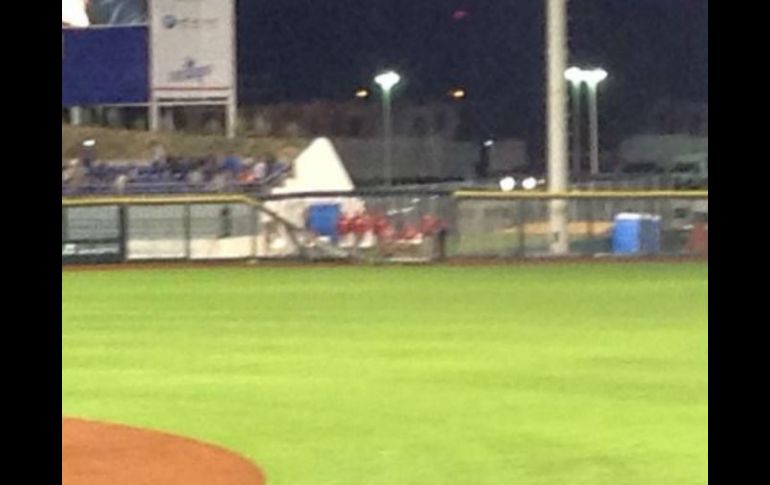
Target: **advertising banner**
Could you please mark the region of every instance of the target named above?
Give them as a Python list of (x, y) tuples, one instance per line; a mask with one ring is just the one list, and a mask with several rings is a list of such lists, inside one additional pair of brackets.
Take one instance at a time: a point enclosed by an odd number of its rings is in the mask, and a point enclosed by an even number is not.
[(124, 258), (123, 246), (121, 240), (70, 240), (62, 242), (62, 264), (82, 264), (105, 263), (118, 263), (123, 262)]
[(229, 98), (234, 92), (235, 83), (234, 74), (235, 33), (234, 0), (152, 0), (150, 6), (151, 92), (156, 100), (173, 99)]
[(62, 28), (62, 107), (72, 106), (126, 103), (145, 103), (149, 100), (148, 57), (148, 40), (147, 27), (139, 25), (110, 28)]

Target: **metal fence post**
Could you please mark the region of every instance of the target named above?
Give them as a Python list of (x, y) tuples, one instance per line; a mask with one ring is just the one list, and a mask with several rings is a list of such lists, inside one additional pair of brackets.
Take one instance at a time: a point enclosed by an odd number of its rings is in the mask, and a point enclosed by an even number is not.
[(595, 199), (590, 198), (586, 200), (588, 204), (587, 217), (587, 228), (588, 238), (590, 242), (591, 251), (594, 252), (593, 248), (597, 247), (594, 227), (594, 223), (596, 218), (595, 213)]
[(519, 213), (518, 220), (518, 250), (517, 252), (519, 257), (526, 257), (526, 229), (527, 215), (528, 203), (526, 199), (521, 199), (517, 202), (520, 205), (518, 213)]
[(191, 228), (191, 208), (189, 203), (184, 204), (183, 220), (183, 224), (185, 241), (185, 259), (189, 261), (191, 258), (192, 249), (191, 246), (192, 241)]
[(258, 234), (259, 226), (258, 222), (259, 212), (256, 206), (252, 205), (250, 206), (251, 214), (250, 220), (251, 244), (251, 255), (254, 260), (256, 260), (258, 256)]
[(123, 262), (127, 262), (129, 258), (128, 249), (129, 230), (128, 219), (128, 208), (127, 204), (118, 204), (118, 219), (119, 227), (120, 255)]

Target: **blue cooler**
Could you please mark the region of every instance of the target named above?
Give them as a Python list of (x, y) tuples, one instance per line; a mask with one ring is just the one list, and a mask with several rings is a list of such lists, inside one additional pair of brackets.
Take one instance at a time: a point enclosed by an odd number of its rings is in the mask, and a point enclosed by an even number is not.
[(341, 209), (339, 204), (315, 204), (308, 207), (308, 229), (316, 233), (320, 236), (329, 237), (336, 244), (339, 237), (337, 225), (341, 214)]
[(657, 254), (660, 250), (660, 217), (646, 214), (626, 213), (621, 213), (616, 216), (612, 236), (612, 252), (615, 254), (630, 255), (651, 254)]

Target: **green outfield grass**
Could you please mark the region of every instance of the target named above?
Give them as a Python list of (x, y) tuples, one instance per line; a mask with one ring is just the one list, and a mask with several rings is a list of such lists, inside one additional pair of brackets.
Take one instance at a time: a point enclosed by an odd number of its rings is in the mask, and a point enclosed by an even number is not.
[(708, 265), (651, 263), (458, 267), (241, 268), (62, 272), (62, 414), (162, 429), (219, 444), (249, 457), (266, 471), (269, 485), (535, 485), (698, 485), (707, 483), (708, 353)]

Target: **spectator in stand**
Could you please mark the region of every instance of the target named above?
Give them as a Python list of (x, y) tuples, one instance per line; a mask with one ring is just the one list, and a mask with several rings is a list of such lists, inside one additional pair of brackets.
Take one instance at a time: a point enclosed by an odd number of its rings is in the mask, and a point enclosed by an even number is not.
[(168, 159), (166, 151), (162, 144), (160, 142), (154, 141), (152, 144), (152, 161), (157, 163), (162, 166), (166, 165)]
[(75, 189), (83, 187), (87, 180), (87, 172), (82, 162), (77, 159), (70, 161), (70, 165), (67, 170), (66, 179), (67, 183), (71, 188)]
[(237, 176), (237, 183), (242, 186), (251, 185), (255, 183), (255, 179), (252, 170), (247, 169), (243, 169)]
[(276, 181), (278, 179), (282, 178), (282, 174), (287, 173), (290, 167), (291, 166), (282, 160), (277, 160), (272, 154), (268, 154), (266, 158), (265, 167), (265, 178), (270, 182)]
[(88, 174), (89, 182), (94, 183), (100, 183), (105, 181), (106, 177), (106, 164), (95, 161), (89, 166)]
[(124, 193), (127, 185), (128, 177), (126, 174), (120, 174), (115, 180), (113, 185), (113, 189), (116, 193), (120, 194)]
[(136, 166), (130, 166), (126, 172), (127, 180), (127, 184), (135, 182), (139, 176), (139, 168)]
[(267, 154), (265, 157), (265, 178), (268, 179), (272, 178), (275, 174), (277, 169), (277, 162), (275, 156), (272, 154)]
[(255, 161), (251, 159), (241, 160), (229, 151), (227, 156), (216, 158), (212, 156), (196, 159), (184, 159), (176, 157), (167, 157), (162, 147), (158, 143), (153, 144), (155, 157), (149, 166), (142, 164), (128, 164), (124, 166), (115, 166), (98, 160), (95, 155), (95, 142), (91, 139), (83, 143), (81, 157), (74, 162), (62, 160), (62, 188), (78, 190), (82, 189), (111, 190), (120, 193), (127, 191), (161, 190), (165, 187), (176, 192), (205, 190), (210, 191), (249, 190), (259, 184), (274, 186), (280, 184), (285, 178), (289, 165), (285, 162), (279, 162), (270, 154)]
[(217, 157), (213, 159), (213, 163), (211, 167), (211, 174), (208, 186), (208, 189), (213, 191), (220, 192), (228, 190), (232, 187), (234, 180), (234, 172), (227, 166), (233, 167), (232, 162), (227, 161), (229, 157)]
[(184, 172), (184, 162), (181, 158), (173, 157), (167, 157), (165, 169), (170, 177), (176, 179), (176, 177)]
[(266, 163), (264, 159), (260, 159), (253, 165), (252, 170), (255, 181), (261, 183), (265, 179), (267, 171), (267, 167)]
[(199, 162), (194, 163), (187, 175), (186, 180), (188, 184), (192, 185), (195, 190), (204, 183), (205, 179), (203, 171), (203, 163), (199, 161)]
[(223, 173), (217, 173), (212, 176), (212, 178), (206, 183), (205, 190), (209, 191), (218, 192), (224, 191), (226, 184)]
[(241, 171), (242, 165), (241, 160), (232, 152), (228, 152), (222, 163), (222, 169), (231, 174), (236, 174)]
[(204, 175), (204, 181), (211, 181), (218, 170), (218, 166), (216, 157), (212, 155), (208, 155), (208, 156), (204, 158), (203, 163), (201, 169)]
[(187, 174), (186, 181), (190, 187), (195, 191), (198, 187), (198, 186), (202, 185), (204, 180), (203, 175), (199, 170), (193, 169)]
[(237, 178), (237, 182), (242, 185), (250, 185), (256, 183), (256, 179), (253, 168), (254, 164), (253, 159), (245, 159), (244, 163), (242, 168), (238, 174)]
[(254, 178), (257, 179), (257, 182), (262, 182), (267, 176), (267, 165), (263, 159), (254, 164)]
[(280, 174), (281, 177), (285, 174), (290, 174), (292, 167), (291, 161), (294, 153), (291, 149), (285, 148), (282, 150), (276, 165), (276, 174)]

